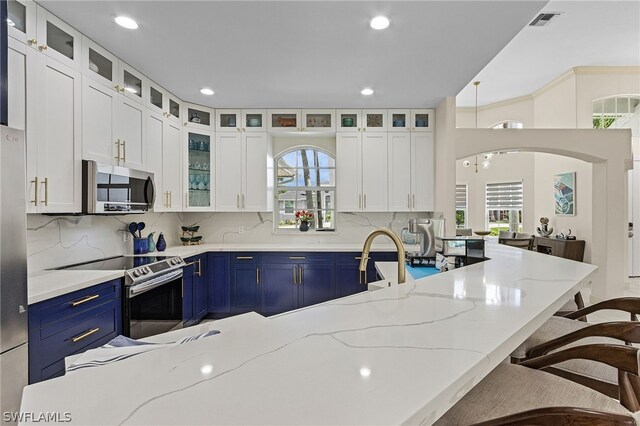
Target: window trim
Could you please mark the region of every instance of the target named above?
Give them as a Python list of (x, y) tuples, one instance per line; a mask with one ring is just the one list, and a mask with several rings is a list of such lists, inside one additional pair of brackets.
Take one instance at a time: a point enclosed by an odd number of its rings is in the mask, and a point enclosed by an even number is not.
[[(330, 212), (332, 217), (331, 221), (333, 226), (329, 228), (321, 228), (320, 232), (329, 232), (335, 235), (337, 230), (336, 225), (337, 210), (335, 205), (337, 189), (335, 176), (337, 172), (336, 162), (336, 155), (329, 151), (319, 146), (303, 144), (289, 147), (273, 157), (273, 168), (274, 166), (273, 181), (274, 188), (273, 195), (274, 200), (273, 217), (273, 232), (279, 234), (288, 234), (301, 235), (318, 232), (320, 230), (314, 227), (305, 232), (301, 232), (296, 228), (283, 228), (279, 227), (280, 218), (279, 197), (279, 191), (285, 189), (289, 191), (303, 192), (307, 191), (318, 192), (332, 192), (333, 202), (334, 204), (332, 209), (319, 209), (326, 212)], [(333, 167), (309, 167), (309, 169), (334, 170), (334, 186), (278, 186), (278, 180), (279, 160), (286, 155), (305, 149), (315, 150), (328, 156), (334, 161)], [(304, 168), (295, 166), (295, 170)], [(295, 201), (294, 203), (294, 213), (296, 210)], [(315, 208), (314, 213), (319, 210)]]

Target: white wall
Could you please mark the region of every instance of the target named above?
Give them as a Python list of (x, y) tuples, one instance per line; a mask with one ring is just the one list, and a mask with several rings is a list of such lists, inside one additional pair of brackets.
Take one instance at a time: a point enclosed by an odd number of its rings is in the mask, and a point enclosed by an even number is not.
[(472, 163), (470, 167), (466, 168), (462, 166), (463, 159), (456, 161), (456, 184), (467, 184), (468, 221), (467, 226), (475, 230), (486, 230), (485, 197), (486, 183), (518, 181), (523, 181), (523, 226), (524, 232), (531, 233), (535, 232), (536, 215), (534, 211), (535, 198), (534, 161), (534, 153), (521, 152), (516, 153), (493, 156), (490, 169), (483, 169), (480, 165), (477, 174), (474, 167), (475, 157), (466, 158)]

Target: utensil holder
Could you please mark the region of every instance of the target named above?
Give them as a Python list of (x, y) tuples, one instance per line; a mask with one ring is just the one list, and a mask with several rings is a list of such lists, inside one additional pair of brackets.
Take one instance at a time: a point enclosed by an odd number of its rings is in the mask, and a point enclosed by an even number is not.
[(147, 238), (134, 238), (133, 243), (134, 254), (144, 254), (148, 253), (148, 242)]

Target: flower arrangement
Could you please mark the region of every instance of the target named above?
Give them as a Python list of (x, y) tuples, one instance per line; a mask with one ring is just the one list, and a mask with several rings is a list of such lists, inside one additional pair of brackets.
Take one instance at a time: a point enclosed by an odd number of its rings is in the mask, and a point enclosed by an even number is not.
[(302, 223), (307, 222), (307, 223), (313, 220), (314, 215), (312, 212), (304, 210), (300, 210), (302, 211), (296, 211), (295, 215), (296, 219), (300, 221)]

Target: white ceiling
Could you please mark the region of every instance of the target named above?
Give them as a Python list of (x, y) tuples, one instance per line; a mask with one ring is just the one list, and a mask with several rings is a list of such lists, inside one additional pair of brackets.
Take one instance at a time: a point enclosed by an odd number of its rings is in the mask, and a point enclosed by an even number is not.
[(475, 106), (475, 94), (472, 82), (477, 80), (481, 81), (478, 91), (478, 104), (483, 105), (530, 94), (564, 73), (573, 67), (580, 66), (640, 66), (640, 1), (556, 1), (552, 0), (544, 7), (543, 12), (563, 12), (560, 16), (554, 17), (548, 25), (543, 27), (525, 27), (476, 77), (469, 80), (468, 85), (457, 95), (457, 106)]
[[(444, 96), (454, 96), (541, 10), (545, 1), (325, 1), (75, 1), (41, 0), (40, 4), (184, 100), (216, 107), (370, 107), (435, 107)], [(117, 14), (127, 15), (137, 20), (141, 28), (135, 31), (123, 30), (112, 21)], [(391, 19), (391, 26), (383, 31), (373, 31), (368, 25), (369, 18), (383, 13)], [(211, 97), (200, 95), (199, 89), (206, 86), (217, 92)], [(363, 97), (359, 92), (364, 86), (376, 90), (373, 96)]]

